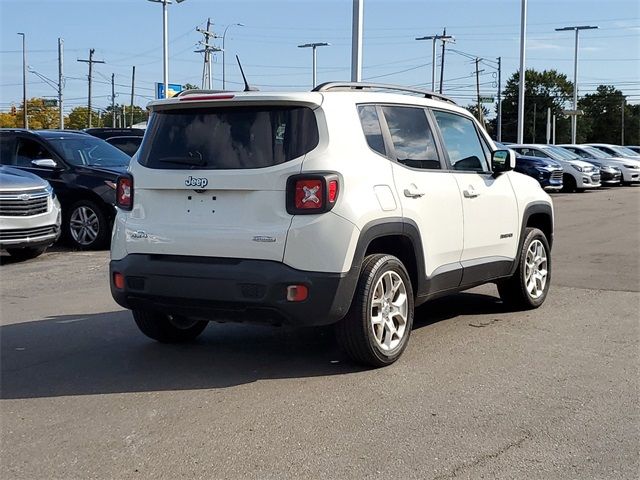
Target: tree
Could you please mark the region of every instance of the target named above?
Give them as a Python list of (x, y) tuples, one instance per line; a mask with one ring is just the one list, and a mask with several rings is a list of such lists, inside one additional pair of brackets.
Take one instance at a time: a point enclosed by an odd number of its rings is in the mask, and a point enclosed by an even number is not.
[[(551, 108), (552, 115), (557, 115), (556, 130), (556, 139), (557, 143), (570, 141), (570, 120), (562, 116), (562, 110), (566, 108), (573, 92), (573, 85), (565, 75), (553, 70), (539, 72), (533, 69), (527, 69), (525, 75), (526, 80), (525, 91), (524, 141), (545, 142), (547, 109)], [(502, 138), (506, 141), (517, 142), (517, 118), (519, 73), (515, 72), (508, 81), (503, 92), (502, 113)]]
[[(103, 113), (102, 120), (102, 125), (105, 127), (117, 127), (121, 125), (126, 127), (131, 126), (131, 105), (115, 105), (115, 126), (113, 123), (113, 113), (114, 109), (110, 106), (107, 107)], [(147, 121), (147, 113), (142, 107), (134, 105), (133, 124)], [(121, 117), (124, 113), (124, 118)]]
[(16, 128), (20, 125), (22, 125), (22, 119), (18, 119), (16, 113), (5, 112), (0, 114), (0, 128)]
[(186, 83), (183, 87), (184, 90), (199, 89), (199, 87), (194, 84), (188, 83)]
[[(494, 128), (494, 123), (486, 118), (489, 116), (489, 110), (486, 106), (482, 104), (481, 106), (482, 116), (484, 123), (485, 128), (488, 133), (492, 135)], [(478, 117), (478, 109), (477, 104), (472, 104), (465, 107), (477, 120)]]
[[(76, 107), (72, 109), (69, 115), (65, 121), (65, 128), (72, 129), (82, 129), (88, 127), (88, 108), (83, 106), (84, 107)], [(92, 126), (99, 126), (100, 118), (97, 112), (92, 111)]]
[[(599, 85), (595, 93), (585, 95), (579, 102), (579, 109), (584, 110), (584, 116), (578, 121), (584, 123), (579, 141), (588, 142), (596, 142), (620, 144), (621, 142), (623, 104), (626, 103), (623, 93), (611, 85)], [(625, 106), (625, 143), (633, 144), (638, 142), (638, 128), (633, 128), (634, 120), (633, 116), (634, 106)], [(637, 118), (634, 122), (637, 126)]]
[[(59, 127), (59, 107), (47, 106), (44, 98), (35, 97), (27, 100), (29, 125), (30, 129), (54, 129)], [(24, 106), (22, 102), (15, 113), (3, 114), (2, 120), (0, 120), (0, 126), (5, 127), (24, 128), (23, 118)], [(14, 117), (13, 120), (9, 116)]]

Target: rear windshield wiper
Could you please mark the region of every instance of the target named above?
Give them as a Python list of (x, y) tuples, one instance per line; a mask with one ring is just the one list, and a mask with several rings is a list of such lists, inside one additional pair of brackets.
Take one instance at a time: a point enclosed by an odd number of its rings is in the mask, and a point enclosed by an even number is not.
[(158, 159), (158, 162), (163, 163), (169, 163), (179, 165), (188, 165), (193, 166), (202, 167), (206, 165), (206, 163), (198, 151), (195, 155), (190, 153), (188, 156), (163, 157)]

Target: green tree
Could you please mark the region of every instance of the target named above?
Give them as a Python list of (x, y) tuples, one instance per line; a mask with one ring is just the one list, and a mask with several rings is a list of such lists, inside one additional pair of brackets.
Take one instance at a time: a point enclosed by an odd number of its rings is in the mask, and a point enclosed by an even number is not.
[[(595, 93), (585, 95), (578, 103), (580, 109), (584, 111), (584, 116), (578, 120), (582, 125), (580, 131), (581, 135), (578, 141), (620, 144), (621, 142), (623, 104), (626, 103), (623, 93), (611, 85), (599, 85)], [(637, 143), (638, 137), (637, 126), (634, 132), (633, 125), (634, 121), (633, 114), (634, 106), (626, 105), (625, 110), (625, 143), (631, 144)]]
[[(545, 143), (546, 131), (547, 109), (551, 107), (551, 113), (557, 115), (556, 128), (556, 139), (557, 143), (570, 141), (570, 121), (562, 115), (562, 110), (567, 107), (573, 91), (573, 84), (568, 80), (567, 76), (554, 70), (547, 70), (540, 72), (533, 69), (526, 69), (524, 131), (524, 142)], [(517, 120), (519, 73), (515, 72), (508, 81), (503, 92), (502, 113), (502, 137), (504, 141), (517, 142)]]
[[(495, 127), (493, 122), (487, 119), (490, 113), (488, 108), (484, 105), (481, 105), (482, 116), (485, 128), (488, 133), (492, 135)], [(477, 104), (471, 104), (465, 107), (477, 120), (478, 118), (478, 109)]]
[[(115, 105), (115, 125), (113, 124), (114, 110), (110, 105), (106, 108), (102, 115), (102, 125), (105, 127), (117, 127), (121, 125), (129, 127), (131, 123), (131, 105)], [(133, 124), (147, 121), (147, 112), (142, 107), (134, 105)], [(124, 118), (121, 117), (124, 113)]]
[[(72, 129), (80, 129), (87, 128), (89, 123), (88, 120), (88, 107), (75, 107), (66, 118), (65, 123), (65, 128)], [(92, 110), (92, 126), (99, 126), (100, 122), (100, 117), (98, 113)]]

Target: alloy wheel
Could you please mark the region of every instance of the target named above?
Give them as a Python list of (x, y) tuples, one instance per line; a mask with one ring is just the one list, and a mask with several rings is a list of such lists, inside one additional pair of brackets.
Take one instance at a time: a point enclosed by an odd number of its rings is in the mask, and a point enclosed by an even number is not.
[(409, 305), (406, 286), (401, 277), (395, 271), (387, 271), (379, 278), (373, 291), (373, 297), (371, 303), (370, 319), (376, 343), (383, 351), (391, 351), (400, 344), (406, 332)]
[(525, 265), (525, 282), (528, 293), (533, 299), (537, 299), (543, 295), (547, 281), (548, 273), (548, 261), (546, 251), (544, 246), (540, 240), (534, 240), (529, 246), (526, 256)]
[(95, 241), (98, 236), (100, 227), (98, 215), (90, 207), (84, 206), (80, 206), (71, 213), (69, 224), (70, 224), (70, 232), (74, 241), (81, 245), (86, 246), (90, 245)]

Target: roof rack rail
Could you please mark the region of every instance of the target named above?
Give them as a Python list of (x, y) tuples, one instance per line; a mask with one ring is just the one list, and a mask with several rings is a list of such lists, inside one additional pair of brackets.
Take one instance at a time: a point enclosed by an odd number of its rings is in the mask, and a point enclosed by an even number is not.
[(176, 97), (189, 95), (196, 94), (202, 95), (203, 94), (211, 94), (228, 93), (232, 92), (227, 90), (199, 89), (193, 89), (183, 90), (179, 92), (171, 98), (175, 98)]
[(360, 82), (326, 82), (315, 87), (312, 91), (321, 92), (332, 90), (388, 90), (411, 93), (418, 94), (426, 98), (434, 99), (444, 101), (456, 105), (456, 102), (450, 98), (444, 95), (430, 91), (409, 87), (400, 86), (388, 84), (383, 84)]

